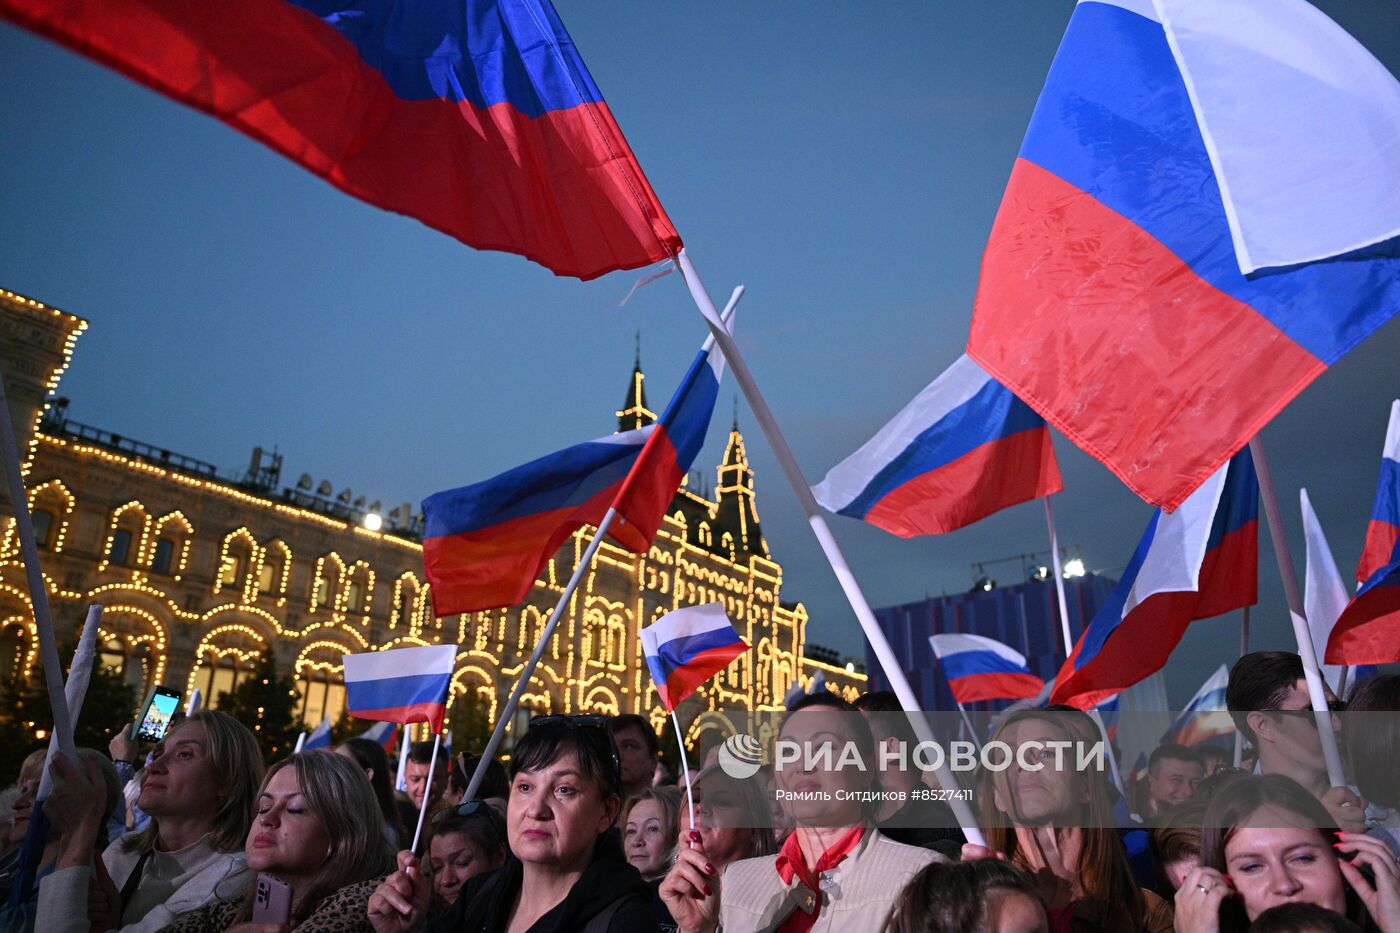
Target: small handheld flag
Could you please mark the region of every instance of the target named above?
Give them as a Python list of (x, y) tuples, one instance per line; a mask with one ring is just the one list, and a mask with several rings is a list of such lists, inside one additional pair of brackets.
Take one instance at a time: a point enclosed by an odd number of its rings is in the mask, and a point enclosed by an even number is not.
[(397, 750), (398, 740), (398, 725), (390, 722), (378, 722), (356, 737), (367, 739), (375, 742), (385, 749), (386, 755), (392, 757)]
[(735, 631), (720, 602), (676, 609), (642, 630), (640, 636), (644, 655), (659, 697), (666, 709), (672, 711), (701, 684), (720, 671), (750, 647)]
[(426, 721), (434, 732), (441, 732), (445, 714), (446, 702), (455, 663), (457, 649), (455, 644), (392, 649), (343, 656), (347, 706), (350, 714), (358, 718), (405, 724)]
[(299, 751), (309, 751), (331, 747), (331, 724), (329, 718), (324, 718), (321, 722), (306, 738)]
[(1006, 507), (1060, 491), (1063, 487), (1046, 421), (964, 354), (857, 451), (834, 467), (813, 491), (818, 501), (830, 511), (864, 520), (900, 537), (943, 533), (966, 526)]
[(1328, 641), (1325, 659), (1329, 664), (1359, 665), (1400, 662), (1400, 544), (1396, 543), (1400, 535), (1400, 399), (1393, 403), (1384, 445), (1380, 476), (1363, 552), (1358, 568), (1359, 590), (1337, 620)]
[(1159, 744), (1178, 744), (1188, 747), (1195, 747), (1233, 734), (1236, 730), (1232, 719), (1227, 711), (1226, 692), (1229, 676), (1226, 666), (1222, 664), (1203, 684), (1163, 735)]
[(1044, 681), (1030, 672), (1024, 656), (1004, 643), (983, 636), (960, 633), (930, 635), (932, 650), (947, 678), (955, 699), (961, 705), (985, 700), (1002, 699), (1021, 700), (1037, 696), (1044, 686)]

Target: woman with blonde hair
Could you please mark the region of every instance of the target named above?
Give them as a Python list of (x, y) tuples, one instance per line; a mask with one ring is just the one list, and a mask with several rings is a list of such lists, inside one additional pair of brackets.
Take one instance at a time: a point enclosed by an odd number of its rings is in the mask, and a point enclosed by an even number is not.
[(40, 885), (36, 927), (48, 933), (84, 933), (119, 930), (125, 933), (145, 933), (167, 927), (178, 914), (246, 889), (249, 877), (242, 852), (262, 771), (261, 753), (251, 732), (237, 720), (219, 711), (203, 710), (171, 727), (144, 772), (139, 805), (151, 818), (151, 825), (141, 833), (130, 834), (110, 844), (93, 863), (93, 847), (108, 815), (107, 795), (93, 788), (88, 777), (57, 757), (53, 792), (44, 805), (58, 853), (54, 871)]
[[(1163, 933), (1172, 929), (1172, 909), (1161, 897), (1137, 887), (1116, 827), (1106, 774), (1091, 768), (1076, 769), (1079, 750), (1092, 748), (1101, 741), (1097, 726), (1083, 711), (1064, 709), (1013, 712), (999, 727), (987, 747), (1002, 743), (1012, 751), (1003, 770), (982, 769), (978, 782), (979, 821), (989, 846), (965, 845), (963, 859), (992, 857), (1006, 859), (1034, 878), (1050, 911), (1052, 929)], [(1071, 742), (1072, 752), (1057, 743)]]
[[(258, 794), (256, 815), (246, 838), (245, 855), (250, 872), (268, 873), (291, 888), (290, 912), (285, 921), (289, 928), (302, 931), (370, 929), (366, 913), (369, 896), (394, 865), (394, 855), (383, 833), (383, 819), (377, 799), (357, 764), (328, 750), (297, 754), (274, 765), (268, 770)], [(220, 900), (178, 917), (164, 933), (221, 933), (252, 919), (255, 887), (251, 880), (241, 895)]]

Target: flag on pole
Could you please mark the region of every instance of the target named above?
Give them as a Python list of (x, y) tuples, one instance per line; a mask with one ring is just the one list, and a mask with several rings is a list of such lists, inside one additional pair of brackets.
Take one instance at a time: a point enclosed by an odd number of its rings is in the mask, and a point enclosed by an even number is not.
[[(1306, 489), (1300, 489), (1300, 498), (1306, 553), (1304, 600), (1304, 612), (1311, 632), (1315, 650), (1319, 658), (1323, 657), (1334, 625), (1349, 601), (1348, 592), (1312, 505)], [(1342, 666), (1323, 664), (1322, 674), (1334, 691), (1341, 695), (1341, 680)]]
[(673, 258), (682, 244), (550, 0), (462, 0), (405, 4), (387, 0), (244, 0), (238, 4), (164, 2), (160, 0), (0, 0), (0, 14), (248, 134), (354, 197), (415, 218), (476, 248), (514, 252), (561, 274), (584, 279)]
[(964, 354), (919, 394), (863, 446), (835, 467), (813, 491), (819, 503), (832, 512), (861, 519), (902, 537), (942, 533), (961, 528), (1008, 506), (1061, 491), (1062, 483), (1046, 421)]
[(1235, 725), (1227, 710), (1225, 695), (1229, 677), (1227, 666), (1222, 664), (1203, 684), (1162, 736), (1161, 744), (1178, 744), (1188, 747), (1193, 747), (1225, 737), (1233, 737)]
[(1117, 735), (1118, 721), (1120, 710), (1120, 694), (1114, 694), (1096, 703), (1094, 708), (1098, 713), (1104, 725), (1104, 730), (1110, 741), (1115, 740)]
[(361, 733), (356, 737), (367, 739), (375, 742), (383, 747), (388, 755), (392, 757), (397, 750), (398, 740), (398, 724), (389, 722), (376, 722), (373, 726)]
[(323, 748), (328, 748), (332, 745), (331, 736), (331, 724), (329, 718), (324, 718), (306, 738), (301, 747), (300, 751), (310, 751)]
[(343, 655), (347, 706), (351, 716), (403, 724), (426, 721), (433, 731), (441, 731), (457, 650), (455, 645), (400, 648)]
[(1251, 456), (1246, 447), (1172, 513), (1157, 510), (1115, 589), (1097, 612), (1057, 676), (1050, 702), (1088, 709), (1106, 695), (1119, 692), (1162, 668), (1190, 622), (1254, 604), (1257, 598), (1258, 486)]
[(646, 663), (663, 706), (671, 712), (701, 684), (722, 670), (750, 647), (735, 631), (720, 602), (675, 609), (640, 631), (640, 638)]
[(1360, 589), (1339, 617), (1328, 640), (1325, 660), (1331, 664), (1355, 665), (1400, 662), (1400, 547), (1396, 544), (1400, 531), (1400, 400), (1393, 402), (1386, 436), (1376, 497), (1358, 570)]
[(1003, 643), (983, 636), (960, 633), (930, 635), (931, 647), (947, 678), (954, 697), (960, 705), (984, 700), (1005, 699), (1018, 700), (1036, 697), (1044, 686), (1044, 681), (1030, 672), (1025, 656)]
[(1184, 0), (1105, 0), (1077, 4), (1028, 128), (985, 250), (968, 349), (974, 359), (1148, 501), (1175, 510), (1305, 386), (1400, 309), (1400, 121), (1400, 85), (1358, 42), (1304, 1), (1188, 3)]
[(521, 603), (554, 551), (579, 527), (598, 524), (611, 506), (624, 520), (609, 527), (608, 534), (633, 553), (646, 553), (680, 482), (703, 445), (717, 397), (724, 359), (708, 338), (657, 423), (580, 444), (536, 460), (480, 483), (435, 494), (422, 502), (425, 525), (423, 548), (425, 572), (431, 586), (435, 614), (445, 616)]

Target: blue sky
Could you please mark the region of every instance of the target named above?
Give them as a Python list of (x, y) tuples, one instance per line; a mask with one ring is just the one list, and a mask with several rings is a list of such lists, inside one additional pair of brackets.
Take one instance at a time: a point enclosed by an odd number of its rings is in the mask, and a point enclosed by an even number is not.
[[(236, 132), (19, 30), (0, 24), (0, 285), (56, 305), (92, 321), (63, 386), (73, 418), (237, 469), (254, 445), (279, 446), (289, 482), (305, 471), (390, 505), (485, 477), (542, 453), (613, 429), (639, 328), (652, 401), (665, 399), (705, 332), (675, 276), (643, 289), (624, 310), (614, 307), (637, 275), (622, 272), (588, 284), (559, 278), (516, 257), (474, 251), (413, 221), (358, 203)], [(1028, 118), (1073, 4), (1064, 0), (984, 0), (978, 3), (655, 3), (559, 1), (558, 10), (717, 300), (745, 283), (738, 338), (809, 479), (814, 482), (962, 352), (982, 247)], [(1296, 489), (1307, 485), (1345, 573), (1355, 564), (1369, 510), (1389, 400), (1400, 394), (1400, 326), (1393, 322), (1323, 377), (1265, 430), (1300, 563)], [(970, 586), (972, 562), (1046, 548), (1042, 510), (1030, 503), (952, 535), (905, 542), (843, 518), (832, 521), (873, 604), (885, 605)], [(757, 473), (760, 515), (774, 556), (786, 566), (785, 596), (807, 602), (813, 641), (863, 654), (859, 630), (743, 402), (739, 415)], [(1063, 543), (1078, 547), (1091, 568), (1122, 566), (1151, 514), (1103, 468), (1057, 437), (1067, 490), (1056, 503)], [(1207, 671), (1233, 656), (1235, 618), (1196, 624), (1168, 670), (1174, 700), (1184, 702)], [(1339, 0), (1318, 4), (1400, 74), (1400, 20), (1392, 0)], [(1256, 647), (1286, 647), (1291, 638), (1268, 542), (1263, 542)], [(701, 467), (718, 462), (734, 386), (728, 383)]]

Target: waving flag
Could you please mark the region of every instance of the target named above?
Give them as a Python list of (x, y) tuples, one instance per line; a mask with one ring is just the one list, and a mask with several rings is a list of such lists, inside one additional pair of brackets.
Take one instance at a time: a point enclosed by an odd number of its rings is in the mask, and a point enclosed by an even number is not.
[(681, 480), (705, 441), (723, 370), (723, 354), (713, 352), (713, 337), (707, 339), (657, 423), (580, 444), (525, 464), (484, 482), (435, 494), (422, 502), (425, 521), (423, 555), (436, 615), (444, 616), (517, 604), (525, 598), (544, 565), (570, 534), (583, 525), (597, 525), (611, 506), (625, 520), (612, 524), (607, 533), (634, 553), (646, 553)]
[(864, 520), (901, 537), (950, 532), (1012, 505), (1062, 490), (1062, 483), (1046, 422), (965, 355), (930, 384), (859, 450), (833, 468), (813, 491), (818, 501), (830, 511)]
[[(1304, 596), (1304, 612), (1318, 658), (1323, 657), (1334, 626), (1349, 601), (1349, 595), (1322, 528), (1305, 489), (1300, 489), (1300, 498), (1306, 553)], [(1343, 666), (1323, 664), (1321, 673), (1339, 696), (1343, 694), (1342, 674)]]
[(323, 748), (328, 748), (332, 745), (331, 736), (331, 724), (329, 718), (323, 718), (320, 724), (308, 735), (301, 748), (302, 751), (310, 751)]
[(956, 701), (960, 704), (997, 699), (1027, 699), (1037, 696), (1044, 686), (1044, 681), (1030, 672), (1024, 656), (1003, 643), (983, 636), (959, 633), (931, 635), (930, 641), (934, 655), (939, 661)]
[(448, 0), (408, 3), (385, 0), (246, 0), (236, 3), (172, 3), (161, 0), (0, 0), (0, 14), (221, 120), (262, 142), (356, 198), (411, 216), (476, 248), (516, 252), (560, 274), (586, 279), (671, 258), (682, 244), (549, 0)]
[[(1175, 510), (1304, 387), (1400, 308), (1400, 84), (1355, 41), (1304, 1), (1187, 3), (1183, 0), (1091, 0), (1077, 4), (1025, 136), (984, 254), (968, 352), (992, 374), (1151, 503)], [(1155, 18), (1157, 8), (1170, 12), (1170, 32)]]
[(1225, 697), (1229, 676), (1227, 667), (1223, 664), (1203, 684), (1163, 735), (1159, 744), (1178, 744), (1188, 747), (1193, 747), (1235, 734), (1235, 726), (1228, 712)]
[(1190, 622), (1253, 604), (1257, 598), (1258, 486), (1250, 453), (1246, 447), (1187, 499), (1175, 513), (1156, 512), (1115, 589), (1094, 617), (1057, 676), (1050, 702), (1088, 709), (1108, 694), (1120, 692), (1162, 668)]
[(665, 709), (672, 711), (700, 685), (726, 667), (751, 647), (735, 631), (720, 602), (675, 609), (639, 631), (643, 653), (659, 697)]
[(353, 717), (403, 724), (426, 721), (434, 732), (441, 732), (457, 650), (455, 644), (391, 649), (343, 656), (347, 707)]
[(364, 732), (356, 737), (368, 739), (375, 742), (383, 747), (388, 755), (392, 756), (397, 751), (398, 739), (398, 724), (387, 722), (377, 722)]
[(1384, 445), (1378, 488), (1361, 560), (1358, 567), (1358, 577), (1362, 584), (1356, 595), (1337, 620), (1328, 642), (1325, 659), (1330, 664), (1358, 665), (1400, 662), (1400, 547), (1396, 544), (1400, 529), (1400, 401), (1394, 401)]

